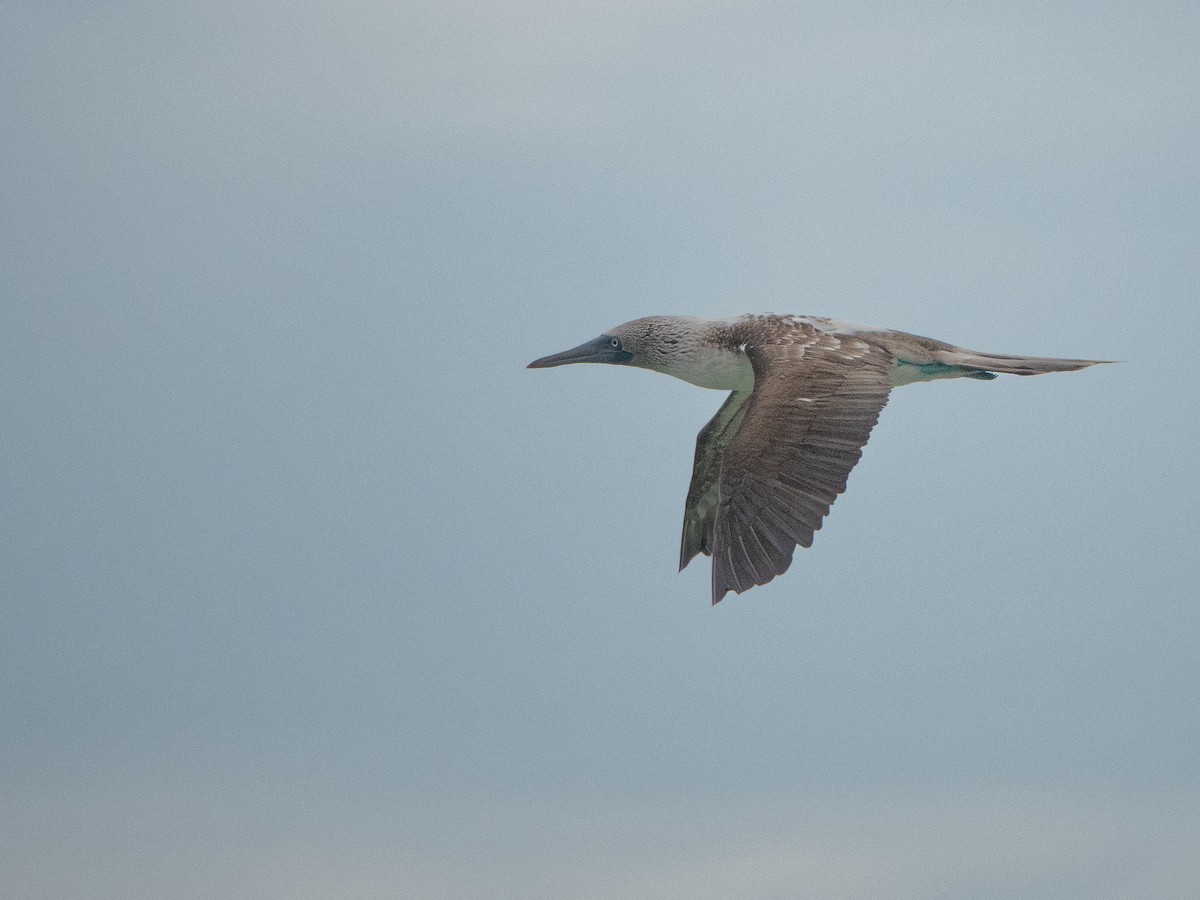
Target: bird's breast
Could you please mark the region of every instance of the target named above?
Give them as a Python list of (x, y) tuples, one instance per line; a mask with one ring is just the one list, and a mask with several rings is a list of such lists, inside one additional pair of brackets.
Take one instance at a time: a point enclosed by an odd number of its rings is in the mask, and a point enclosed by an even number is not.
[(754, 385), (754, 373), (749, 359), (743, 351), (705, 347), (666, 363), (661, 371), (698, 386), (713, 389), (750, 391)]

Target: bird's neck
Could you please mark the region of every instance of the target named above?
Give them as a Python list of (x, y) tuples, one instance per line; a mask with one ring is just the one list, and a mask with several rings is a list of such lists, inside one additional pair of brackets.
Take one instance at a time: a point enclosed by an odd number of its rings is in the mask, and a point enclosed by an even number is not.
[(697, 343), (684, 350), (661, 357), (648, 367), (698, 386), (713, 389), (750, 391), (754, 385), (754, 374), (749, 359), (741, 349), (724, 349), (708, 343)]

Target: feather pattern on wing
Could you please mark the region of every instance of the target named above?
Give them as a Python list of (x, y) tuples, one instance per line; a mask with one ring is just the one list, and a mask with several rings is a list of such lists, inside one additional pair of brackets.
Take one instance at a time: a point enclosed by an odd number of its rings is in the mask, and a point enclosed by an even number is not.
[(755, 388), (741, 409), (741, 422), (721, 456), (718, 503), (712, 520), (713, 604), (731, 590), (739, 593), (787, 571), (796, 545), (808, 547), (858, 460), (891, 390), (891, 355), (875, 344), (851, 336), (832, 334), (794, 324), (764, 331), (761, 321), (757, 329), (749, 329), (743, 345), (755, 372)]
[(680, 558), (680, 572), (699, 553), (710, 554), (713, 528), (719, 496), (718, 483), (724, 450), (738, 429), (745, 411), (750, 391), (733, 391), (718, 411), (697, 436), (693, 472), (686, 501)]

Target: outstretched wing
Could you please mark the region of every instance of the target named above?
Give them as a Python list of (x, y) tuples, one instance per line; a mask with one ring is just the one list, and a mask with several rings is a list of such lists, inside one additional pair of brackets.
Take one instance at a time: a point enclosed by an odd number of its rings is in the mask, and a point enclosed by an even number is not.
[(891, 356), (879, 347), (856, 338), (804, 329), (776, 332), (759, 344), (744, 347), (755, 371), (755, 386), (740, 415), (740, 424), (721, 456), (718, 500), (712, 528), (712, 597), (714, 605), (729, 591), (739, 592), (766, 583), (789, 568), (796, 544), (808, 547), (858, 460), (891, 390)]
[(718, 500), (718, 486), (722, 454), (740, 425), (750, 391), (733, 391), (718, 411), (697, 436), (694, 466), (686, 502), (680, 556), (680, 572), (698, 553), (711, 554), (712, 535)]

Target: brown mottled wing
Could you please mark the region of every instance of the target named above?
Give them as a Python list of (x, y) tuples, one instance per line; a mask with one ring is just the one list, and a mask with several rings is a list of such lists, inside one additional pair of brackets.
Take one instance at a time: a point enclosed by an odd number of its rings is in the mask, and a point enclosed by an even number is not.
[(740, 425), (750, 391), (733, 391), (719, 410), (697, 436), (693, 473), (686, 501), (680, 558), (680, 572), (699, 553), (710, 554), (713, 529), (719, 495), (718, 484), (723, 452)]
[(796, 544), (808, 547), (859, 458), (889, 394), (891, 358), (883, 349), (855, 338), (805, 330), (776, 333), (758, 346), (745, 346), (755, 371), (756, 385), (746, 405), (741, 424), (723, 454), (712, 542), (713, 566), (712, 596), (714, 605), (730, 590), (738, 593), (768, 582), (789, 568)]

